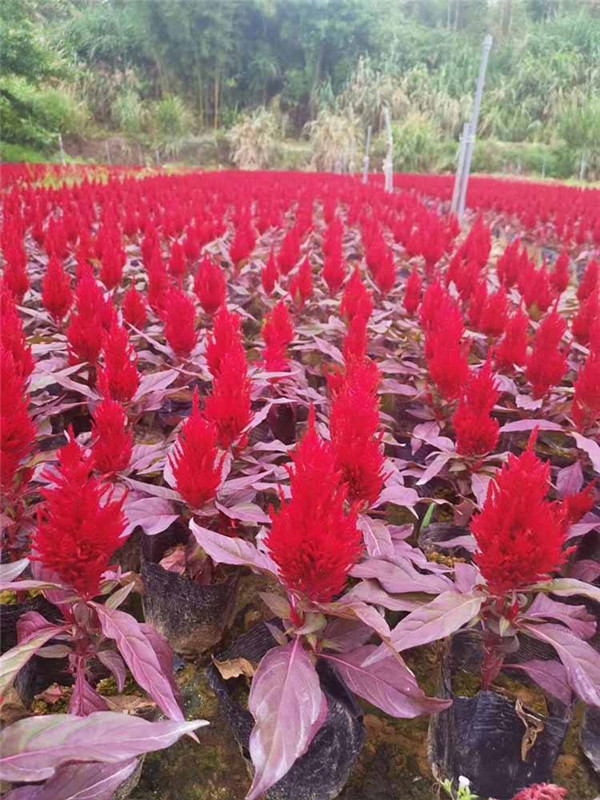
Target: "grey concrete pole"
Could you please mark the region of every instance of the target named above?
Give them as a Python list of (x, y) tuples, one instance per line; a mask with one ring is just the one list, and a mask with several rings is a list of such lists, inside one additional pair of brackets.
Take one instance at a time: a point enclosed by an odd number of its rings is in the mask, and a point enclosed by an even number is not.
[(386, 192), (393, 192), (393, 138), (389, 108), (386, 106), (384, 109), (385, 122), (386, 126), (387, 148), (386, 158), (384, 164), (384, 168), (385, 182), (384, 187)]
[(66, 157), (63, 144), (62, 136), (60, 132), (58, 134), (58, 140), (60, 151), (61, 160), (61, 164), (64, 166), (66, 163)]
[(461, 189), (458, 205), (458, 214), (459, 218), (463, 216), (465, 208), (468, 185), (475, 138), (476, 136), (481, 103), (489, 55), (492, 45), (492, 37), (488, 34), (484, 39), (482, 49), (482, 55), (474, 102), (473, 114), (465, 154), (465, 159)]
[(466, 146), (470, 128), (470, 123), (464, 122), (463, 130), (460, 137), (456, 173), (452, 199), (451, 204), (451, 211), (454, 215), (457, 213), (458, 205), (461, 189), (461, 184), (463, 176)]
[(362, 183), (367, 185), (369, 173), (370, 151), (372, 131), (372, 126), (369, 124), (367, 132), (367, 137), (364, 160), (363, 163), (363, 174)]

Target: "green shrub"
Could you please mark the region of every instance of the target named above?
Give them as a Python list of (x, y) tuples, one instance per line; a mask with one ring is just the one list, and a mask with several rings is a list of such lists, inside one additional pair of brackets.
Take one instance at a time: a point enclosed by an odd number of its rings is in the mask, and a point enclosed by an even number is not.
[(435, 162), (439, 139), (438, 133), (432, 122), (420, 114), (412, 113), (399, 125), (393, 126), (394, 149), (394, 170), (405, 172), (424, 172), (432, 170)]
[(153, 104), (150, 111), (150, 122), (155, 146), (163, 150), (166, 155), (173, 157), (179, 154), (187, 138), (191, 135), (193, 128), (193, 115), (179, 96), (170, 96)]
[(117, 128), (131, 138), (138, 138), (145, 128), (147, 115), (144, 105), (137, 92), (132, 89), (128, 89), (118, 94), (111, 107), (111, 117)]
[(7, 142), (0, 142), (0, 162), (5, 163), (47, 163), (56, 160), (56, 157), (51, 157), (44, 151), (39, 150)]
[(89, 122), (89, 114), (87, 108), (68, 90), (62, 87), (43, 87), (33, 93), (32, 102), (34, 113), (44, 127), (53, 132), (65, 135), (84, 135)]

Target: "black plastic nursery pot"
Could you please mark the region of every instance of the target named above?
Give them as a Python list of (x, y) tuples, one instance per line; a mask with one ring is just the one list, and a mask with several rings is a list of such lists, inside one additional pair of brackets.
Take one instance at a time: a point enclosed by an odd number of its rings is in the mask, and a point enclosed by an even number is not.
[(471, 697), (461, 695), (460, 686), (479, 674), (482, 658), (479, 636), (467, 633), (454, 636), (443, 659), (441, 679), (438, 696), (453, 699), (453, 706), (431, 718), (429, 729), (429, 756), (432, 770), (436, 778), (457, 780), (462, 775), (470, 780), (472, 792), (483, 797), (493, 797), (497, 800), (509, 800), (522, 789), (536, 783), (550, 782), (551, 773), (569, 728), (571, 717), (571, 708), (547, 697), (548, 716), (543, 715), (526, 707), (519, 709), (515, 700), (493, 690), (479, 691)]
[(218, 583), (210, 585), (199, 585), (186, 576), (166, 570), (158, 563), (169, 548), (187, 541), (188, 531), (179, 527), (173, 526), (166, 531), (153, 537), (144, 536), (142, 546), (142, 560), (141, 573), (144, 584), (143, 604), (145, 619), (166, 637), (172, 649), (178, 654), (190, 656), (205, 652), (219, 642), (230, 623), (234, 610), (238, 580), (237, 574)]
[(17, 624), (22, 615), (28, 612), (34, 611), (39, 613), (51, 621), (59, 616), (56, 607), (49, 603), (43, 596), (38, 594), (32, 597), (28, 596), (22, 602), (12, 603), (0, 604), (0, 654), (5, 652), (17, 644)]
[[(353, 695), (330, 664), (322, 661), (317, 663), (317, 669), (328, 704), (327, 719), (305, 754), (296, 761), (287, 774), (266, 793), (267, 800), (332, 800), (342, 791), (356, 764), (365, 741), (365, 731), (362, 711)], [(254, 725), (253, 717), (240, 700), (247, 688), (244, 678), (225, 680), (213, 664), (207, 668), (209, 683), (215, 692), (244, 756), (250, 766), (248, 750), (250, 735)], [(219, 662), (243, 657), (256, 667), (262, 657), (277, 644), (266, 625), (261, 623), (237, 639), (230, 648), (216, 657)]]

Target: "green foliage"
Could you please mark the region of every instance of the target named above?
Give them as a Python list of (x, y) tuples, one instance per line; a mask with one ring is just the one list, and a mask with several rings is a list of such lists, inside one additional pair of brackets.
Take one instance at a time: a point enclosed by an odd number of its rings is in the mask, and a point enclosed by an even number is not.
[(277, 119), (273, 113), (264, 108), (260, 108), (252, 114), (244, 117), (230, 130), (228, 137), (231, 144), (231, 158), (237, 167), (243, 169), (264, 169), (271, 164), (276, 146), (279, 130)]
[(193, 127), (193, 116), (179, 96), (169, 96), (164, 99), (153, 104), (150, 110), (150, 125), (153, 141), (156, 147), (160, 148), (167, 156), (174, 157), (179, 154), (186, 139), (191, 135)]
[(50, 157), (46, 151), (36, 149), (6, 142), (0, 142), (0, 163), (46, 163), (55, 159)]
[(145, 128), (147, 120), (147, 114), (143, 102), (135, 90), (131, 89), (128, 89), (118, 94), (111, 107), (111, 117), (116, 126), (128, 136), (132, 138), (136, 138), (140, 136)]
[(428, 118), (416, 113), (411, 113), (401, 124), (393, 126), (394, 148), (394, 166), (397, 171), (414, 172), (427, 172), (432, 170), (437, 152), (438, 132)]
[[(86, 125), (86, 107), (96, 123), (122, 131), (130, 140), (148, 140), (167, 155), (178, 154), (193, 130), (217, 130), (244, 124), (249, 137), (254, 109), (274, 107), (286, 122), (287, 135), (299, 136), (308, 121), (315, 164), (326, 163), (332, 168), (352, 158), (352, 150), (371, 124), (376, 139), (382, 128), (382, 110), (387, 105), (399, 133), (396, 168), (452, 168), (452, 150), (471, 108), (484, 32), (494, 36), (483, 99), (478, 136), (491, 141), (487, 152), (475, 152), (481, 166), (503, 162), (496, 142), (546, 144), (557, 172), (576, 171), (583, 154), (590, 176), (599, 170), (597, 108), (600, 85), (600, 6), (580, 0), (376, 0), (194, 0), (178, 2), (153, 0), (5, 0), (0, 5), (0, 38), (3, 72), (0, 118), (10, 140), (46, 147), (58, 131)], [(20, 78), (43, 93), (34, 100), (22, 87), (12, 94), (5, 81)], [(352, 130), (345, 145), (342, 127), (348, 119)], [(535, 151), (524, 150), (522, 163)], [(277, 162), (276, 151), (268, 159)]]

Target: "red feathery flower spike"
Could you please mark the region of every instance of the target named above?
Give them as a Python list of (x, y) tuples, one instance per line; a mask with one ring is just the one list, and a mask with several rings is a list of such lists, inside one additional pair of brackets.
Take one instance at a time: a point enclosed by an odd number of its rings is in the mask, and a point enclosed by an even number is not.
[(194, 392), (192, 413), (181, 429), (172, 454), (169, 458), (176, 484), (177, 491), (192, 509), (199, 509), (206, 503), (215, 497), (221, 482), (222, 470), (225, 454), (219, 455), (217, 447), (217, 433), (214, 425), (206, 420), (200, 412), (198, 390)]
[(169, 345), (177, 356), (181, 358), (188, 358), (196, 345), (198, 336), (195, 326), (196, 318), (194, 303), (186, 293), (178, 289), (171, 289), (166, 305), (165, 324), (165, 336)]
[(221, 267), (212, 260), (209, 256), (205, 256), (200, 263), (197, 272), (194, 283), (194, 289), (200, 303), (204, 311), (211, 316), (215, 314), (225, 303), (227, 295), (227, 286), (225, 276)]
[(106, 571), (114, 552), (124, 543), (123, 536), (127, 523), (123, 510), (123, 499), (116, 501), (112, 500), (109, 487), (91, 476), (92, 458), (87, 456), (75, 440), (71, 439), (68, 445), (59, 451), (59, 469), (53, 487), (42, 491), (44, 502), (39, 512), (37, 533), (34, 542), (34, 556), (48, 568), (58, 573), (62, 580), (85, 598), (94, 598), (98, 593), (102, 574)]
[(110, 331), (105, 335), (103, 352), (104, 360), (104, 368), (99, 371), (99, 386), (103, 395), (122, 403), (127, 403), (132, 400), (140, 384), (140, 377), (137, 367), (137, 357), (134, 349), (130, 343), (127, 330), (114, 321)]
[(50, 256), (45, 274), (42, 283), (42, 303), (56, 323), (60, 323), (64, 318), (68, 312), (73, 302), (73, 294), (71, 290), (70, 280), (59, 258), (53, 252)]
[(13, 491), (16, 474), (22, 463), (31, 453), (35, 442), (36, 430), (30, 418), (28, 409), (29, 398), (25, 390), (25, 381), (16, 364), (10, 351), (2, 347), (0, 353), (0, 487), (5, 494)]
[(527, 450), (519, 457), (512, 455), (489, 487), (483, 510), (472, 522), (471, 529), (480, 551), (474, 557), (492, 593), (499, 596), (528, 587), (538, 582), (548, 580), (564, 564), (568, 554), (563, 548), (566, 533), (565, 510), (560, 503), (552, 503), (546, 499), (550, 486), (550, 464), (542, 462), (536, 455), (534, 450), (536, 435), (531, 436)]
[(123, 317), (125, 321), (139, 330), (143, 330), (147, 324), (148, 314), (146, 305), (143, 294), (137, 290), (133, 285), (124, 295), (122, 310), (123, 312)]
[(245, 444), (245, 440), (239, 440), (251, 419), (251, 383), (247, 374), (247, 362), (245, 354), (234, 350), (229, 353), (221, 363), (219, 372), (214, 381), (212, 393), (207, 397), (205, 405), (205, 417), (216, 426), (219, 444), (224, 450), (237, 443), (237, 448), (241, 449)]
[(282, 500), (280, 511), (271, 510), (272, 526), (266, 542), (272, 558), (278, 566), (281, 580), (289, 591), (315, 602), (329, 602), (343, 591), (350, 571), (362, 555), (362, 537), (356, 526), (356, 511), (345, 514), (344, 507), (346, 495), (331, 447), (318, 436), (315, 426), (314, 411), (311, 410), (308, 430), (292, 457), (294, 468), (291, 472), (291, 501)]
[(133, 445), (133, 434), (127, 430), (127, 416), (122, 406), (115, 400), (107, 398), (95, 409), (92, 430), (93, 447), (92, 452), (94, 469), (104, 474), (113, 474), (124, 470), (128, 467), (131, 460)]

